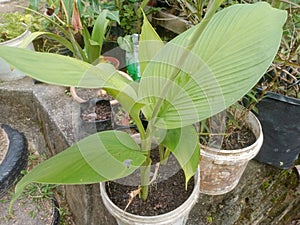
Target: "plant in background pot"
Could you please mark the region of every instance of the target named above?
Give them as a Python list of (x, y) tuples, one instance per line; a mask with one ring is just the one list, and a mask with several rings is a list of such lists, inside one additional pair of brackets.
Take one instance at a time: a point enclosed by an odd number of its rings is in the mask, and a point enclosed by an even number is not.
[(80, 117), (77, 131), (78, 133), (78, 138), (80, 139), (94, 133), (113, 129), (112, 118), (112, 107), (110, 101), (106, 99), (92, 98), (87, 101), (80, 104)]
[(260, 97), (260, 101), (256, 106), (258, 110), (257, 115), (262, 125), (264, 133), (264, 141), (261, 149), (255, 159), (258, 161), (283, 169), (288, 169), (294, 166), (295, 162), (299, 156), (300, 152), (300, 137), (299, 139), (300, 125), (299, 119), (300, 113), (300, 93), (299, 89), (300, 79), (299, 73), (300, 69), (300, 21), (299, 15), (300, 11), (300, 5), (284, 2), (280, 4), (280, 8), (287, 9), (289, 13), (288, 20), (284, 27), (284, 32), (280, 47), (274, 62), (257, 86)]
[[(20, 46), (21, 42), (28, 36), (30, 35), (30, 32), (26, 23), (24, 15), (18, 12), (14, 13), (10, 13), (4, 14), (0, 16), (0, 45), (16, 47)], [(26, 75), (20, 71), (15, 69), (8, 64), (4, 61), (0, 59), (0, 80), (13, 80), (22, 78)], [(28, 49), (34, 50), (33, 44), (30, 42), (27, 46)]]
[[(185, 15), (186, 19), (192, 24), (194, 25), (199, 23), (202, 19), (204, 15), (205, 9), (208, 8), (210, 1), (206, 0), (199, 0), (201, 1), (193, 0), (178, 0), (174, 1), (177, 2), (180, 9), (183, 13), (180, 13), (184, 15)], [(233, 4), (234, 3), (229, 3), (229, 5)]]
[(239, 104), (232, 106), (224, 111), (215, 115), (204, 122), (200, 122), (200, 143), (204, 143), (201, 145), (200, 176), (200, 192), (205, 194), (214, 195), (224, 194), (234, 189), (237, 185), (249, 161), (254, 158), (260, 149), (263, 142), (263, 132), (259, 121), (254, 114), (241, 106)]
[[(102, 88), (115, 98), (130, 115), (139, 130), (140, 146), (130, 134), (115, 130), (100, 132), (87, 137), (60, 153), (38, 165), (20, 181), (16, 187), (16, 194), (12, 202), (17, 198), (28, 183), (35, 182), (65, 184), (87, 184), (99, 182), (117, 181), (122, 178), (129, 182), (132, 175), (139, 174), (139, 181), (131, 194), (140, 197), (133, 200), (146, 201), (154, 189), (155, 195), (164, 190), (170, 193), (175, 187), (177, 182), (156, 191), (155, 181), (157, 177), (164, 177), (159, 168), (170, 161), (171, 157), (175, 157), (186, 178), (181, 189), (188, 188), (190, 179), (196, 173), (200, 156), (199, 138), (193, 124), (210, 117), (227, 108), (248, 92), (259, 80), (271, 63), (277, 51), (282, 33), (282, 27), (286, 18), (286, 12), (274, 9), (268, 4), (263, 2), (251, 5), (238, 4), (214, 14), (222, 1), (214, 1), (202, 22), (165, 44), (161, 40), (145, 17), (139, 45), (139, 55), (141, 78), (139, 83), (123, 78), (114, 67), (106, 63), (95, 66), (73, 58), (47, 53), (34, 53), (25, 50), (0, 46), (0, 56), (8, 62), (29, 74), (34, 78), (51, 84), (89, 88)], [(129, 208), (120, 214), (115, 214), (116, 210), (111, 211), (120, 224), (185, 224), (190, 209), (197, 200), (199, 185), (196, 174), (194, 192), (196, 196), (188, 197), (188, 207), (183, 203), (184, 207), (178, 206), (171, 212), (165, 212), (161, 215), (143, 216), (130, 213)], [(143, 127), (140, 117), (141, 111), (148, 121), (147, 130)], [(107, 202), (104, 188), (102, 188), (103, 201)], [(172, 222), (170, 213), (177, 215)], [(159, 146), (152, 151), (153, 143)], [(163, 208), (160, 203), (153, 208)], [(114, 195), (114, 199), (122, 198)], [(29, 62), (34, 64), (28, 67)], [(174, 198), (180, 193), (176, 192)], [(152, 161), (156, 164), (152, 167)]]
[[(56, 13), (55, 7), (51, 12), (52, 12), (51, 16), (41, 14), (37, 11), (31, 9), (27, 9), (28, 11), (43, 17), (45, 19), (54, 27), (56, 31), (55, 33), (47, 32), (35, 32), (30, 35), (24, 43), (25, 45), (29, 41), (31, 41), (42, 35), (48, 36), (61, 44), (71, 51), (75, 58), (81, 59), (86, 62), (96, 64), (100, 62), (101, 49), (109, 26), (109, 22), (115, 21), (119, 23), (118, 12), (105, 10), (99, 11), (93, 25), (91, 33), (88, 28), (90, 24), (86, 22), (87, 18), (83, 15), (82, 17), (78, 8), (81, 4), (70, 0), (64, 1), (60, 0), (58, 10)], [(83, 38), (83, 43), (81, 43), (79, 36)], [(81, 6), (81, 10), (86, 10)]]
[[(111, 22), (119, 22), (118, 13), (117, 11), (100, 10), (97, 5), (91, 4), (96, 1), (89, 1), (88, 5), (85, 5), (81, 2), (76, 2), (68, 0), (64, 1), (58, 1), (50, 7), (51, 15), (43, 15), (37, 11), (28, 8), (28, 10), (43, 17), (48, 23), (50, 28), (51, 27), (58, 32), (33, 32), (23, 44), (33, 40), (41, 36), (46, 36), (54, 40), (59, 43), (70, 51), (74, 57), (81, 60), (95, 65), (99, 63), (108, 62), (118, 68), (120, 63), (118, 59), (113, 57), (101, 56), (102, 46), (109, 28)], [(87, 119), (83, 114), (78, 117), (78, 132), (79, 138), (86, 136), (86, 134), (102, 130), (101, 126), (106, 127), (110, 127), (109, 122), (111, 116), (105, 119), (101, 119), (97, 115), (91, 122), (91, 118)], [(94, 108), (98, 108), (93, 99), (85, 100), (78, 96), (74, 87), (70, 87), (70, 92), (75, 101), (81, 104), (81, 108), (88, 109), (90, 115), (90, 111), (94, 109), (93, 114), (97, 114)], [(37, 5), (31, 5), (32, 9), (37, 9)], [(79, 35), (83, 39), (83, 43), (80, 43)], [(99, 102), (103, 102), (106, 100), (99, 100)], [(92, 10), (89, 6), (93, 5)], [(110, 106), (108, 112), (111, 112)], [(38, 4), (38, 1), (33, 3)], [(62, 53), (60, 51), (56, 53)]]
[[(110, 6), (118, 10), (120, 14), (120, 27), (122, 30), (123, 35), (131, 35), (135, 33), (136, 33), (140, 34), (141, 30), (141, 26), (143, 20), (142, 9), (146, 15), (150, 15), (154, 12), (160, 10), (160, 9), (153, 7), (147, 7), (148, 3), (152, 1), (148, 0), (128, 0), (130, 1), (122, 0), (115, 0), (113, 5)], [(110, 5), (109, 4), (105, 4), (104, 2), (103, 7), (108, 7), (104, 5)]]

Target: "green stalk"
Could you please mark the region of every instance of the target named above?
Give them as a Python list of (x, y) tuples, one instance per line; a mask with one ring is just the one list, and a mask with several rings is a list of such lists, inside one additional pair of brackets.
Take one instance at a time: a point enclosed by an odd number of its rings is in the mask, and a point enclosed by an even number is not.
[(138, 116), (132, 115), (131, 115), (139, 131), (141, 140), (141, 150), (146, 152), (146, 159), (140, 168), (141, 190), (139, 197), (143, 200), (145, 201), (147, 199), (148, 195), (148, 185), (150, 180), (150, 176), (151, 164), (152, 161), (150, 157), (151, 144), (151, 140), (147, 139), (149, 130), (147, 128), (147, 132), (146, 133), (142, 123), (142, 122)]
[[(67, 36), (67, 33), (63, 27), (58, 23), (53, 20), (47, 16), (36, 11), (26, 7), (21, 7), (21, 6), (19, 7), (29, 11), (30, 12), (40, 16), (52, 23), (56, 27), (66, 36)], [(59, 21), (62, 22), (63, 26), (64, 25), (64, 21), (63, 23), (60, 19)]]
[(159, 154), (160, 162), (164, 160), (164, 155), (165, 151), (164, 153), (164, 147), (161, 145), (159, 145), (159, 149), (157, 150), (159, 150)]
[(152, 161), (150, 157), (148, 158), (147, 158), (140, 168), (141, 184), (141, 189), (140, 198), (144, 201), (146, 201), (148, 196), (149, 188), (150, 177), (151, 163)]
[[(201, 34), (208, 23), (211, 19), (215, 13), (219, 8), (219, 7), (223, 1), (224, 0), (216, 0), (212, 2), (212, 4), (207, 13), (203, 19), (200, 24), (199, 31), (200, 32), (195, 33), (195, 35), (190, 39), (198, 39)], [(151, 118), (156, 118), (161, 107), (163, 102), (163, 100), (167, 93), (169, 89), (168, 87), (172, 84), (170, 83), (171, 82), (167, 83), (162, 93), (161, 98), (159, 98), (157, 103), (154, 108), (153, 113)], [(173, 82), (180, 71), (179, 69), (171, 76), (170, 80)], [(183, 54), (182, 58), (182, 62), (184, 62), (186, 57), (185, 57), (188, 52), (189, 49), (193, 47), (194, 46), (187, 46), (186, 49), (187, 49), (186, 54)], [(152, 121), (150, 125), (150, 126), (154, 124), (153, 120), (150, 121)], [(196, 42), (195, 40), (191, 42)]]
[(197, 10), (196, 14), (200, 22), (202, 19), (203, 11), (203, 7), (205, 0), (196, 0), (196, 4)]
[(115, 4), (117, 9), (120, 10), (121, 10), (121, 7), (120, 0), (115, 0)]
[[(154, 125), (155, 120), (151, 119), (150, 119), (146, 133), (146, 140), (142, 139), (142, 149), (144, 150), (148, 150), (147, 158), (140, 170), (141, 172), (141, 180), (142, 184), (141, 197), (144, 200), (146, 200), (148, 195), (148, 185), (147, 185), (149, 181), (150, 169), (149, 163), (151, 163), (150, 155), (152, 136), (152, 129)], [(221, 4), (223, 0), (215, 0), (212, 4), (204, 18), (201, 22), (200, 29), (194, 37), (191, 37), (198, 40), (199, 36), (202, 32), (210, 20), (218, 9)], [(161, 98), (159, 98), (154, 108), (151, 118), (157, 118), (160, 109), (163, 103), (163, 100), (169, 90), (169, 85), (170, 87), (171, 83), (170, 81), (169, 83), (167, 83), (161, 94)], [(173, 82), (180, 71), (179, 68), (177, 71), (173, 73), (170, 79)], [(183, 54), (182, 58), (182, 62), (184, 62), (185, 57), (188, 52), (189, 48), (187, 48), (186, 54)], [(193, 47), (192, 45), (190, 48)]]
[(142, 150), (146, 151), (146, 159), (142, 166), (140, 167), (141, 185), (141, 192), (140, 196), (142, 200), (146, 201), (147, 197), (148, 197), (150, 177), (151, 167), (151, 163), (152, 161), (150, 155), (151, 151), (152, 137), (152, 131), (151, 126), (149, 126), (150, 123), (149, 122), (145, 135), (145, 138), (141, 138), (142, 144)]
[[(215, 13), (219, 8), (223, 1), (224, 0), (214, 0), (211, 5), (208, 9), (208, 10), (205, 16), (201, 21), (200, 23), (199, 32), (195, 33), (194, 37), (191, 38), (193, 39), (198, 39), (201, 34), (208, 23), (214, 15)], [(194, 46), (189, 46), (192, 47)], [(188, 48), (187, 49), (188, 51)]]
[(160, 156), (160, 161), (161, 165), (166, 165), (167, 161), (168, 158), (171, 152), (170, 151), (167, 147), (165, 150), (163, 145), (162, 147), (160, 144), (159, 148)]
[(68, 12), (64, 3), (63, 0), (60, 0), (60, 4), (61, 4), (63, 10), (66, 17), (66, 21), (67, 19), (66, 24), (69, 25), (70, 23), (70, 19), (68, 13)]
[(83, 52), (81, 48), (75, 39), (71, 29), (70, 28), (66, 29), (68, 30), (68, 35), (73, 47), (76, 58), (80, 59), (81, 60), (86, 62), (87, 60), (87, 59), (84, 52)]

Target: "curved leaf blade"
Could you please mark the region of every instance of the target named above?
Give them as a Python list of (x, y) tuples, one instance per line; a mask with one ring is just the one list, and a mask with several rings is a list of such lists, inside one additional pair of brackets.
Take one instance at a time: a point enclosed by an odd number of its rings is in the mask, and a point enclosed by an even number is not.
[(143, 14), (143, 21), (142, 31), (140, 36), (139, 47), (139, 51), (138, 56), (140, 64), (140, 71), (142, 75), (147, 64), (159, 51), (164, 45), (164, 43), (151, 25), (147, 18), (145, 14)]
[(191, 177), (194, 175), (197, 170), (200, 157), (200, 145), (198, 140), (198, 136), (194, 127), (192, 126), (188, 126), (181, 128), (168, 130), (164, 139), (161, 144), (165, 145), (174, 155), (178, 161), (185, 174), (186, 180), (186, 185)]
[(24, 48), (26, 48), (32, 41), (41, 36), (44, 35), (57, 41), (63, 45), (67, 48), (74, 53), (74, 50), (72, 44), (66, 39), (60, 36), (53, 33), (47, 32), (34, 32), (27, 36), (22, 42), (19, 47)]
[(155, 126), (166, 129), (171, 129), (189, 125), (209, 117), (225, 109), (243, 96), (254, 86), (270, 65), (278, 49), (282, 33), (282, 27), (286, 19), (286, 12), (272, 8), (265, 1), (251, 5), (235, 5), (218, 12), (210, 21), (202, 32), (200, 24), (183, 33), (169, 43), (165, 45), (147, 66), (142, 77), (138, 94), (140, 101), (147, 105), (142, 109), (147, 118), (155, 121)]
[(38, 165), (22, 178), (15, 188), (15, 195), (13, 200), (17, 199), (24, 189), (26, 185), (33, 182), (53, 184), (87, 184), (101, 182), (121, 178), (127, 176), (136, 170), (144, 161), (146, 157), (141, 152), (139, 147), (131, 137), (127, 133), (118, 131), (105, 131), (90, 136), (76, 143), (62, 152), (43, 162)]
[(0, 46), (0, 57), (2, 58), (12, 65), (25, 73), (29, 76), (46, 83), (63, 86), (72, 86), (86, 88), (104, 88), (114, 97), (120, 101), (125, 109), (129, 111), (135, 105), (137, 96), (137, 84), (121, 76), (113, 66), (109, 64), (100, 64), (96, 66), (87, 63), (73, 58), (51, 53), (43, 53), (31, 51), (27, 49), (23, 49), (12, 47)]

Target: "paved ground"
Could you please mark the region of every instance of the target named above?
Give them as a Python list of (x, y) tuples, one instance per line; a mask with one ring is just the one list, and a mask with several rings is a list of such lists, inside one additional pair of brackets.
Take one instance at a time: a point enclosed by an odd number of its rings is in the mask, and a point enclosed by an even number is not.
[(0, 0), (0, 14), (4, 13), (8, 13), (18, 11), (23, 11), (23, 9), (18, 7), (19, 6), (23, 6), (27, 7), (29, 4), (29, 0)]
[[(0, 225), (50, 225), (52, 220), (53, 210), (50, 200), (42, 199), (37, 200), (39, 201), (33, 201), (33, 198), (29, 198), (24, 195), (15, 203), (13, 208), (15, 217), (11, 218), (8, 213), (8, 208), (12, 194), (14, 190), (13, 187), (4, 196), (0, 196)], [(44, 140), (37, 123), (36, 123), (34, 119), (29, 116), (33, 114), (32, 113), (29, 107), (25, 107), (21, 104), (9, 104), (10, 99), (7, 99), (3, 96), (1, 96), (0, 103), (0, 123), (5, 123), (24, 133), (28, 141), (28, 147), (31, 152), (37, 152), (37, 149), (45, 148)]]

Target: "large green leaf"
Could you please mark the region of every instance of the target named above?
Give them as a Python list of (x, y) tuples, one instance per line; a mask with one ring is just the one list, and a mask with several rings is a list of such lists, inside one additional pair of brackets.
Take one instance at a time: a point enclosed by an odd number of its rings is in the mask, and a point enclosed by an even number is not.
[(72, 86), (86, 88), (104, 88), (122, 103), (123, 107), (128, 111), (135, 105), (137, 96), (137, 83), (130, 81), (119, 74), (111, 64), (100, 64), (95, 66), (73, 58), (59, 55), (57, 54), (34, 52), (26, 49), (21, 49), (13, 47), (0, 46), (0, 57), (2, 58), (15, 67), (32, 77), (43, 82), (63, 86)]
[(254, 86), (270, 65), (278, 49), (282, 33), (282, 27), (286, 19), (286, 12), (272, 8), (264, 2), (254, 4), (236, 5), (227, 8), (215, 14), (203, 30), (201, 24), (196, 26), (181, 34), (162, 48), (144, 70), (140, 84), (138, 96), (145, 105), (143, 112), (149, 120), (155, 120), (154, 125), (163, 128), (176, 128), (192, 124), (209, 117), (225, 109), (243, 96)]
[(121, 178), (130, 174), (136, 170), (143, 163), (146, 158), (140, 150), (139, 146), (135, 142), (127, 133), (118, 131), (105, 131), (90, 136), (78, 142), (74, 145), (68, 148), (62, 152), (45, 161), (38, 165), (27, 174), (22, 179), (17, 185), (15, 190), (16, 194), (15, 199), (21, 194), (27, 184), (32, 182), (56, 184), (87, 184), (94, 183)]
[[(15, 67), (32, 77), (38, 80), (52, 84), (55, 84), (65, 86), (79, 86), (80, 82), (84, 77), (93, 67), (93, 66), (87, 63), (68, 57), (56, 54), (36, 52), (25, 49), (23, 49), (12, 47), (0, 46), (0, 57), (2, 58)], [(94, 78), (104, 77), (106, 74), (98, 74), (100, 75)], [(92, 87), (100, 86), (100, 84), (94, 83), (93, 86), (91, 81)]]
[(178, 161), (185, 174), (186, 180), (186, 185), (189, 180), (195, 173), (198, 167), (200, 156), (200, 145), (198, 140), (198, 136), (194, 127), (192, 126), (188, 126), (182, 128), (167, 130), (165, 137), (161, 144), (166, 146), (174, 155)]

